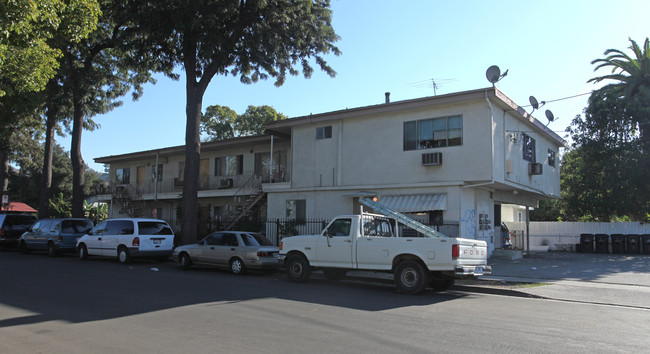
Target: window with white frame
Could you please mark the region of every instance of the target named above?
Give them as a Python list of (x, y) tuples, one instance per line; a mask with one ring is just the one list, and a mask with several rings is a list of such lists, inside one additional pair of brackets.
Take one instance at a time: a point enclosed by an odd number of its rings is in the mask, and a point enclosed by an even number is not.
[(306, 216), (306, 200), (302, 199), (298, 200), (286, 200), (286, 218), (295, 220), (299, 223), (304, 223)]
[(451, 116), (417, 120), (404, 122), (404, 129), (403, 150), (416, 150), (455, 146), (462, 146), (462, 115)]

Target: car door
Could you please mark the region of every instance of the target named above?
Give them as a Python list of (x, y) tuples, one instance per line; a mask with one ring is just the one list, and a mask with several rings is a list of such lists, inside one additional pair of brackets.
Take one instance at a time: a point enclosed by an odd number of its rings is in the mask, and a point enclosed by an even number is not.
[(41, 221), (41, 223), (37, 231), (33, 233), (32, 246), (31, 244), (30, 248), (41, 250), (47, 249), (48, 242), (52, 237), (53, 233), (53, 229), (56, 225), (56, 220), (46, 219)]
[(351, 229), (353, 223), (351, 218), (340, 218), (332, 222), (328, 228), (323, 232), (322, 236), (318, 238), (315, 263), (321, 266), (343, 267), (348, 268), (352, 267), (352, 241), (353, 233)]
[(233, 233), (224, 232), (220, 238), (218, 244), (213, 247), (215, 248), (210, 248), (209, 253), (210, 261), (217, 265), (222, 266), (228, 266), (231, 258), (236, 254), (239, 243), (235, 234)]
[(190, 250), (190, 255), (195, 262), (200, 263), (214, 265), (218, 264), (216, 260), (215, 248), (219, 245), (221, 238), (224, 234), (217, 232), (206, 237), (198, 244), (196, 248)]
[(22, 236), (22, 238), (25, 243), (29, 249), (37, 249), (36, 244), (37, 246), (37, 238), (40, 228), (44, 225), (45, 221), (46, 220), (39, 220), (25, 232)]
[(134, 232), (135, 232), (133, 220), (117, 220), (109, 220), (108, 222), (101, 241), (102, 255), (114, 257), (117, 256), (117, 249), (120, 244), (126, 244), (128, 248), (131, 245)]
[(88, 234), (83, 237), (83, 241), (86, 246), (89, 255), (102, 255), (102, 242), (103, 234), (108, 222), (104, 221), (93, 228)]

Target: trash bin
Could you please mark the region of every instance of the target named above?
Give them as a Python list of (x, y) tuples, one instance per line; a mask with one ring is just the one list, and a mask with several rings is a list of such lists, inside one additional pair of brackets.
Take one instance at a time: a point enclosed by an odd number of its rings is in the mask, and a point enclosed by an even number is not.
[(595, 234), (595, 247), (596, 253), (609, 253), (609, 235), (605, 234)]
[(580, 235), (580, 246), (581, 244), (580, 251), (583, 253), (593, 253), (594, 251), (594, 235), (592, 234), (586, 234), (586, 233)]
[(626, 249), (625, 245), (626, 239), (625, 235), (621, 234), (612, 234), (611, 237), (612, 249), (612, 253), (617, 254), (621, 254), (625, 253)]
[(641, 235), (641, 245), (642, 253), (645, 254), (650, 254), (650, 234), (643, 234), (645, 235)]
[(636, 234), (628, 234), (627, 236), (626, 234), (626, 239), (627, 253), (630, 254), (639, 254), (640, 252), (640, 248), (641, 244), (640, 235)]

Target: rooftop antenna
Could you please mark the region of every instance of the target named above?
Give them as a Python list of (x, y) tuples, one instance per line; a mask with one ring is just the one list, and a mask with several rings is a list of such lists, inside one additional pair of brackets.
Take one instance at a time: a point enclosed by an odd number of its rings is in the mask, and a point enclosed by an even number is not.
[(487, 70), (486, 73), (486, 77), (489, 82), (492, 83), (493, 87), (495, 87), (495, 83), (497, 82), (504, 77), (507, 76), (508, 70), (506, 70), (502, 75), (499, 67), (495, 65), (491, 65)]

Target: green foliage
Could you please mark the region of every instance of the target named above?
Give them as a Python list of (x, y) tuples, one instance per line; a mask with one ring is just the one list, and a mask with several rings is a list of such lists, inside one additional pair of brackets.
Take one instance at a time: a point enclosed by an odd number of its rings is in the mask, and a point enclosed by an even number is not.
[(214, 105), (206, 108), (206, 112), (201, 119), (201, 132), (207, 135), (207, 141), (215, 141), (244, 136), (263, 134), (267, 123), (282, 119), (288, 119), (285, 115), (276, 111), (273, 107), (265, 105), (261, 106), (248, 106), (246, 112), (240, 115), (230, 108), (225, 106)]
[(650, 167), (647, 154), (643, 153), (641, 140), (637, 132), (637, 126), (629, 106), (629, 101), (619, 95), (616, 89), (607, 86), (592, 93), (583, 119), (579, 116), (574, 119), (570, 131), (574, 143), (571, 150), (564, 155), (561, 168), (562, 195), (566, 203), (566, 216), (569, 220), (609, 221), (626, 216), (633, 220), (643, 220), (650, 209), (650, 202), (647, 198), (650, 192), (647, 176)]
[(61, 50), (50, 45), (49, 41), (57, 35), (64, 37), (70, 41), (77, 42), (84, 38), (95, 28), (100, 11), (96, 0), (10, 0), (1, 2), (0, 11), (0, 96), (4, 96), (8, 92), (22, 93), (42, 90), (49, 79), (55, 75), (59, 65), (58, 59), (62, 56)]
[(108, 204), (104, 203), (94, 203), (90, 204), (86, 201), (84, 201), (84, 209), (85, 217), (91, 219), (94, 223), (96, 225), (101, 222), (108, 218)]
[(65, 197), (63, 193), (58, 193), (55, 197), (50, 199), (50, 209), (49, 213), (50, 217), (71, 217), (71, 204), (70, 199)]

